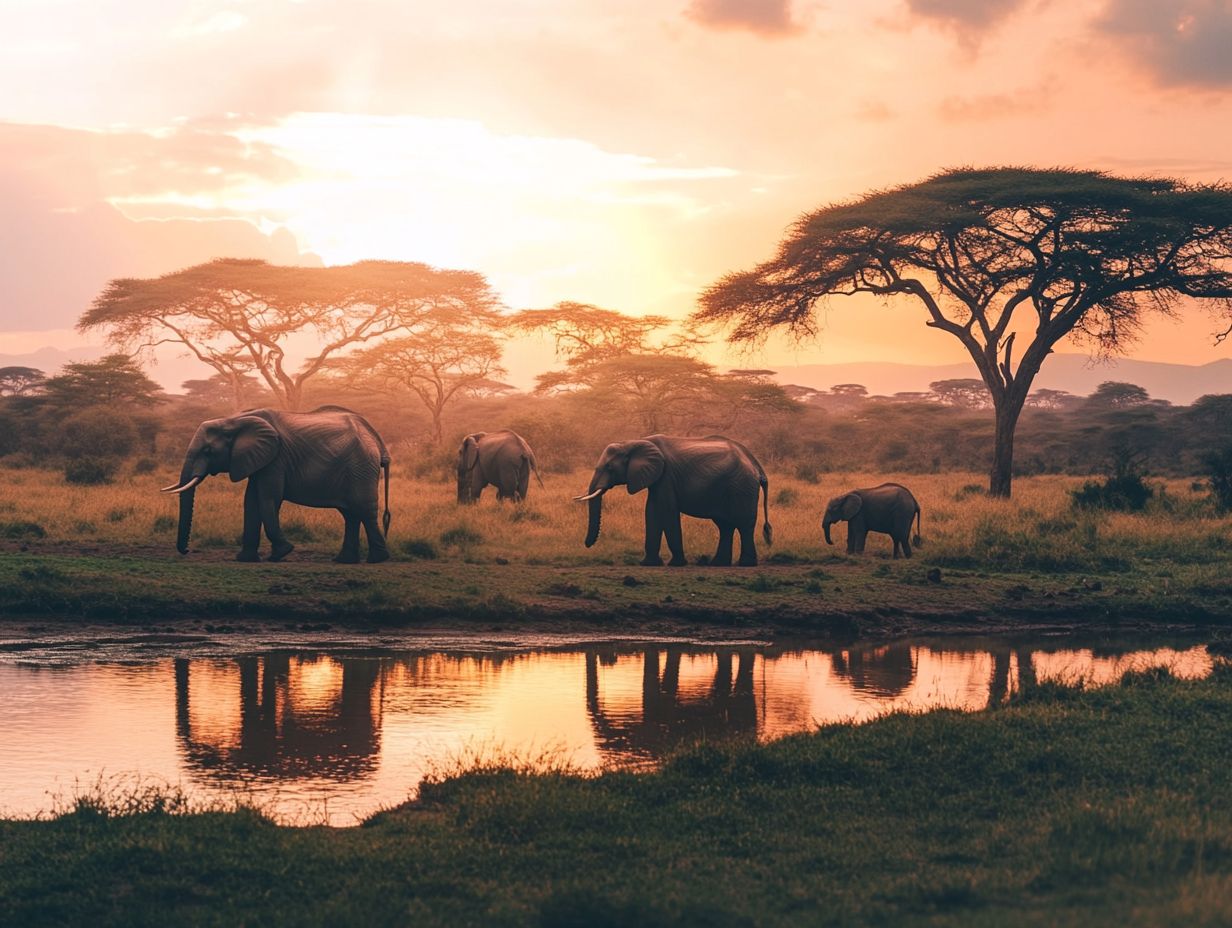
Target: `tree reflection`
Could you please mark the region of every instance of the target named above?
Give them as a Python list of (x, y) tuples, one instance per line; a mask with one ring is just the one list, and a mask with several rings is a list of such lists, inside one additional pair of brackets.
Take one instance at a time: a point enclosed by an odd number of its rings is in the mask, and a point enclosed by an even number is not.
[(585, 662), (586, 707), (598, 748), (606, 761), (656, 761), (678, 745), (701, 739), (737, 735), (757, 735), (758, 719), (753, 677), (756, 654), (750, 649), (716, 651), (716, 667), (713, 679), (703, 699), (685, 700), (680, 693), (680, 671), (683, 648), (667, 648), (660, 671), (661, 652), (657, 649), (645, 650), (643, 657), (640, 713), (625, 713), (605, 707), (600, 697), (599, 664), (615, 664), (615, 654), (587, 651)]
[[(228, 779), (247, 774), (284, 779), (321, 778), (346, 781), (367, 775), (375, 768), (380, 746), (380, 701), (373, 698), (381, 677), (381, 663), (374, 659), (342, 658), (328, 662), (324, 693), (309, 692), (303, 673), (305, 665), (284, 654), (237, 657), (238, 685), (234, 693), (239, 710), (237, 723), (233, 718), (234, 707), (213, 702), (193, 703), (189, 672), (194, 661), (178, 658), (174, 663), (177, 737), (189, 766), (214, 778)], [(195, 720), (203, 733), (196, 733)]]

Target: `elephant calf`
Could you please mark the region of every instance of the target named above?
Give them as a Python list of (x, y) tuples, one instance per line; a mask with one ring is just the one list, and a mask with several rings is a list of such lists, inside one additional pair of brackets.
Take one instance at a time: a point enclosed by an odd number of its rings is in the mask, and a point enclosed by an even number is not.
[[(833, 523), (843, 521), (848, 522), (847, 539), (847, 554), (863, 553), (867, 534), (871, 531), (890, 535), (894, 542), (893, 557), (898, 559), (900, 550), (907, 559), (912, 556), (912, 544), (920, 545), (919, 531), (921, 511), (918, 503), (909, 490), (897, 483), (885, 483), (877, 487), (855, 490), (830, 500), (825, 511), (822, 526), (826, 543), (832, 544), (830, 528)], [(917, 534), (911, 538), (911, 526), (914, 518)]]
[(498, 500), (510, 499), (518, 503), (526, 498), (530, 475), (532, 471), (542, 489), (543, 483), (538, 471), (535, 456), (528, 443), (513, 430), (504, 429), (491, 432), (479, 432), (466, 436), (458, 451), (457, 472), (457, 501), (462, 504), (477, 502), (485, 486), (496, 485)]

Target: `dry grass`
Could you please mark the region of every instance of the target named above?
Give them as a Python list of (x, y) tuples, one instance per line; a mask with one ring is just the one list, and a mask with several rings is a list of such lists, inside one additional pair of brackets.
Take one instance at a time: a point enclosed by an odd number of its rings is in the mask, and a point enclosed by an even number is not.
[[(1141, 514), (1090, 514), (1072, 510), (1069, 494), (1083, 478), (1046, 476), (1017, 479), (1011, 502), (987, 499), (984, 476), (967, 473), (932, 475), (828, 474), (817, 485), (773, 472), (770, 476), (770, 513), (776, 544), (761, 548), (762, 557), (813, 559), (843, 550), (845, 528), (837, 527), (834, 548), (825, 548), (819, 520), (827, 499), (847, 490), (893, 479), (911, 488), (923, 506), (923, 559), (946, 566), (1019, 570), (1121, 570), (1137, 559), (1203, 564), (1227, 559), (1232, 548), (1232, 517), (1217, 517), (1203, 490), (1186, 478), (1152, 482), (1164, 492)], [(545, 491), (533, 485), (526, 505), (497, 504), (491, 487), (476, 507), (457, 506), (452, 483), (425, 481), (395, 467), (391, 490), (391, 548), (401, 557), (435, 553), (443, 560), (496, 560), (545, 564), (624, 564), (641, 558), (644, 495), (632, 498), (618, 489), (606, 495), (602, 537), (589, 552), (582, 545), (586, 522), (586, 508), (571, 499), (588, 484), (589, 472), (550, 476)], [(110, 486), (79, 487), (66, 484), (58, 471), (3, 468), (0, 472), (0, 536), (12, 538), (41, 531), (45, 541), (173, 545), (177, 512), (176, 499), (156, 492), (166, 475), (125, 476)], [(227, 549), (239, 547), (243, 485), (215, 477), (198, 488), (193, 547)], [(332, 553), (341, 542), (341, 519), (336, 512), (289, 505), (283, 509), (284, 525), (293, 541), (305, 551)], [(712, 553), (717, 538), (712, 523), (685, 518), (685, 548), (691, 560)], [(874, 556), (889, 555), (890, 539), (873, 534), (867, 551)]]

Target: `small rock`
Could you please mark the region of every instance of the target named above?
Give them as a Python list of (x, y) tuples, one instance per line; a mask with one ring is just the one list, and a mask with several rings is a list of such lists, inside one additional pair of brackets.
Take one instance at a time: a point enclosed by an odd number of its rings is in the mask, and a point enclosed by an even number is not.
[(1091, 581), (1084, 581), (1084, 586), (1086, 590), (1098, 592), (1102, 590), (1102, 582), (1098, 580)]
[(642, 581), (631, 575), (626, 575), (622, 580), (623, 585), (627, 587), (636, 587), (642, 585)]
[(509, 560), (503, 557), (495, 557), (494, 562), (498, 565), (504, 566), (509, 564)]
[(662, 603), (670, 603), (674, 602), (674, 598), (670, 595), (663, 597)]
[(928, 582), (931, 583), (938, 584), (942, 582), (942, 576), (940, 568), (934, 567), (929, 569), (926, 576)]

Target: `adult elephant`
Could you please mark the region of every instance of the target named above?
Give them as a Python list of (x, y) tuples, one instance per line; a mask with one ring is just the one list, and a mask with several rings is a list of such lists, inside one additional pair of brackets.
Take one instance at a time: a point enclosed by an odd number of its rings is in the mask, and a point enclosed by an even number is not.
[(663, 564), (660, 554), (662, 536), (666, 534), (673, 567), (687, 564), (683, 548), (680, 515), (714, 520), (719, 532), (718, 546), (711, 563), (716, 566), (731, 566), (734, 533), (739, 530), (741, 542), (739, 566), (756, 566), (757, 558), (754, 531), (756, 525), (759, 493), (764, 494), (764, 538), (768, 545), (772, 540), (772, 529), (768, 519), (768, 482), (759, 461), (741, 444), (724, 437), (686, 438), (652, 435), (645, 439), (609, 444), (601, 455), (587, 493), (575, 499), (589, 502), (589, 525), (585, 545), (591, 548), (600, 534), (603, 494), (616, 485), (626, 485), (629, 495), (648, 490), (645, 512), (645, 556), (640, 564), (651, 567)]
[[(309, 412), (287, 412), (270, 409), (252, 410), (230, 417), (204, 421), (198, 428), (188, 448), (179, 481), (163, 491), (181, 494), (177, 550), (186, 555), (191, 528), (196, 486), (208, 476), (227, 472), (233, 482), (248, 480), (245, 494), (242, 545), (236, 560), (257, 561), (262, 525), (271, 544), (270, 561), (280, 561), (294, 549), (280, 527), (279, 512), (284, 500), (310, 507), (339, 509), (345, 520), (343, 544), (334, 561), (351, 564), (359, 561), (359, 528), (362, 523), (368, 539), (368, 561), (374, 563), (389, 559), (385, 537), (391, 516), (388, 508), (390, 455), (378, 433), (361, 415), (339, 406), (324, 406)], [(383, 469), (385, 484), (385, 506), (382, 523), (378, 525), (378, 483)]]
[[(890, 534), (894, 544), (893, 557), (898, 559), (900, 551), (909, 559), (912, 555), (912, 544), (920, 545), (919, 531), (921, 511), (918, 502), (907, 488), (895, 483), (885, 483), (876, 487), (855, 490), (829, 501), (822, 522), (824, 536), (827, 544), (832, 544), (830, 528), (833, 523), (843, 521), (848, 522), (847, 539), (847, 554), (863, 553), (867, 534), (875, 532)], [(915, 519), (917, 533), (912, 540), (911, 527)]]
[(457, 472), (457, 502), (464, 504), (477, 502), (485, 486), (496, 485), (498, 500), (510, 499), (518, 503), (526, 498), (530, 475), (532, 471), (542, 489), (543, 483), (538, 471), (535, 456), (528, 443), (513, 430), (503, 429), (491, 432), (476, 432), (465, 437), (458, 451)]

